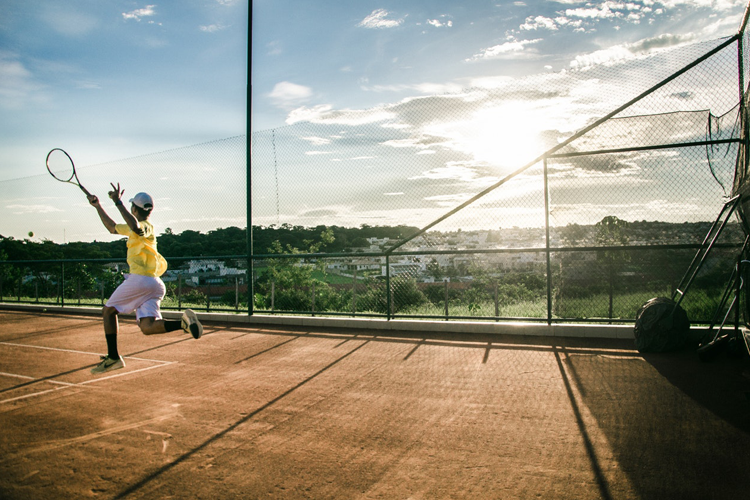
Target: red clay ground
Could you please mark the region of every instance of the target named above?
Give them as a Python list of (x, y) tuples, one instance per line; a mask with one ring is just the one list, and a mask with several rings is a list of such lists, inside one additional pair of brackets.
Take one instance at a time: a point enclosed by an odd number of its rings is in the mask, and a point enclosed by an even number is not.
[(704, 364), (692, 352), (644, 356), (633, 349), (632, 341), (459, 335), (420, 336), (410, 333), (239, 327), (208, 323), (205, 336), (197, 341), (181, 333), (145, 337), (130, 319), (122, 322), (120, 344), (127, 368), (97, 376), (88, 373), (105, 346), (98, 317), (0, 311), (0, 499), (161, 498), (201, 499), (264, 498), (416, 499), (443, 498), (665, 499), (746, 498), (750, 495), (750, 383), (747, 360), (722, 357)]

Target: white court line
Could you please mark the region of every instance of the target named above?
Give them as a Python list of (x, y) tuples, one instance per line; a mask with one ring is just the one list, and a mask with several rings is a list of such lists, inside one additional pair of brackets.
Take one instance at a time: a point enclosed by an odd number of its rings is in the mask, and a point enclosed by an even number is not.
[(74, 386), (80, 384), (59, 381), (53, 380), (47, 380), (37, 379), (33, 377), (23, 375), (7, 373), (5, 372), (0, 372), (0, 376), (4, 376), (14, 378), (18, 378), (26, 380), (36, 380), (48, 382), (52, 384), (62, 385), (67, 386)]
[[(157, 363), (157, 365), (115, 374), (104, 377), (99, 377), (78, 383), (69, 383), (60, 381), (39, 379), (23, 375), (0, 372), (0, 376), (19, 378), (27, 380), (45, 382), (61, 385), (62, 387), (40, 391), (4, 400), (0, 400), (0, 404), (21, 400), (45, 394), (70, 387), (78, 387), (96, 383), (111, 379), (134, 374), (170, 365), (177, 362), (151, 359), (127, 356), (121, 356), (126, 359)], [(83, 351), (32, 345), (20, 344), (5, 342), (0, 342), (0, 345), (6, 345), (16, 347), (21, 347), (88, 355), (97, 356), (101, 354)]]
[(22, 396), (8, 399), (0, 401), (0, 404), (8, 403), (11, 402), (28, 398), (45, 394), (67, 388), (65, 387), (56, 387), (56, 388), (29, 394)]
[[(44, 350), (50, 350), (54, 351), (72, 353), (79, 354), (94, 355), (99, 356), (102, 354), (97, 353), (67, 349), (58, 348), (43, 346), (20, 344), (8, 342), (0, 342), (0, 345), (6, 345), (16, 347), (22, 347), (39, 349)], [(170, 364), (175, 362), (168, 362), (160, 360), (156, 360), (152, 359), (135, 357), (131, 356), (123, 356), (123, 358), (144, 361)]]

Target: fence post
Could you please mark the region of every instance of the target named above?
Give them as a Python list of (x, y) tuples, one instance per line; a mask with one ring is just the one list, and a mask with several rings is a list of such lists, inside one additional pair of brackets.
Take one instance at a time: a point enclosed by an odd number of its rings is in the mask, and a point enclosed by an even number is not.
[(239, 311), (239, 280), (238, 276), (235, 276), (235, 312), (238, 313)]
[(353, 316), (356, 316), (356, 298), (357, 278), (357, 274), (356, 263), (353, 272), (353, 276), (352, 299), (352, 310)]
[(21, 292), (23, 276), (19, 276), (18, 280), (17, 295), (17, 301), (20, 302), (21, 300)]
[(498, 283), (496, 280), (494, 283), (494, 294), (495, 312), (495, 316), (497, 322), (499, 319), (499, 302), (498, 287)]
[(103, 307), (104, 303), (104, 284), (103, 280), (100, 286), (101, 286), (101, 304)]
[(390, 278), (390, 260), (389, 255), (386, 255), (386, 296), (387, 316), (387, 320), (390, 320), (392, 316), (392, 298)]
[(65, 287), (65, 267), (64, 262), (61, 262), (61, 278), (60, 299), (61, 307), (64, 307), (65, 305), (64, 291)]
[(182, 288), (182, 277), (181, 273), (178, 277), (178, 293), (177, 291), (178, 297), (178, 310), (182, 310), (181, 290)]
[(81, 306), (81, 293), (80, 282), (80, 278), (78, 278), (77, 283), (77, 294), (78, 306)]
[(313, 282), (312, 285), (312, 316), (315, 316), (315, 282)]
[(271, 311), (273, 312), (275, 309), (275, 281), (271, 281)]
[(448, 302), (449, 300), (448, 281), (449, 280), (444, 278), (444, 308), (445, 318), (447, 322), (449, 318), (449, 307)]
[(551, 271), (550, 230), (549, 216), (550, 212), (549, 187), (548, 176), (548, 163), (547, 158), (544, 158), (543, 165), (544, 187), (545, 221), (545, 246), (546, 268), (547, 280), (546, 278), (547, 290), (547, 324), (551, 326), (552, 318), (552, 275)]
[(39, 303), (39, 296), (38, 285), (38, 281), (35, 280), (34, 282), (35, 288), (35, 302), (38, 303)]

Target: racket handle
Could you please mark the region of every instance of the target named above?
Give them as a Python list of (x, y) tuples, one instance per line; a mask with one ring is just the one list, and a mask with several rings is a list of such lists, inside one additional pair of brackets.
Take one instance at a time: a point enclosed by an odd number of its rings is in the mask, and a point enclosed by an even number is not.
[(88, 196), (92, 196), (91, 195), (88, 190), (81, 185), (79, 184), (80, 189)]

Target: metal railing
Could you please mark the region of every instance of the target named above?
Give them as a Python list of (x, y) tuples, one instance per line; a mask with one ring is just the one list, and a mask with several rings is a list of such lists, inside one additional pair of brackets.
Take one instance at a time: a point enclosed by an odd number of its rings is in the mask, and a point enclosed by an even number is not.
[[(655, 296), (670, 296), (700, 244), (519, 248), (351, 253), (263, 254), (253, 256), (253, 276), (249, 277), (246, 256), (236, 255), (170, 258), (171, 269), (162, 277), (168, 289), (161, 308), (174, 311), (189, 307), (200, 311), (251, 314), (368, 317), (387, 319), (409, 319), (497, 321), (631, 323), (642, 303)], [(123, 260), (102, 259), (72, 260), (0, 261), (0, 302), (66, 306), (101, 306), (123, 278), (127, 267)], [(716, 245), (709, 263), (683, 304), (694, 324), (710, 323), (740, 245), (725, 243)], [(452, 266), (438, 265), (449, 260)]]

